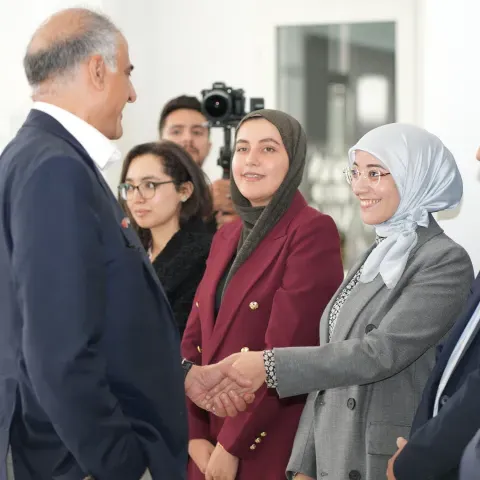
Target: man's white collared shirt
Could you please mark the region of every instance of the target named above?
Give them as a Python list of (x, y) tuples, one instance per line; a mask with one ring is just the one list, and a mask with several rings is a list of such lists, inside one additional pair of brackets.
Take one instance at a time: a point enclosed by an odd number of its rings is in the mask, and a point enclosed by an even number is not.
[(57, 106), (43, 102), (35, 102), (32, 108), (43, 112), (49, 115), (59, 122), (81, 145), (102, 172), (110, 165), (121, 159), (121, 153), (112, 142), (94, 127), (75, 115)]

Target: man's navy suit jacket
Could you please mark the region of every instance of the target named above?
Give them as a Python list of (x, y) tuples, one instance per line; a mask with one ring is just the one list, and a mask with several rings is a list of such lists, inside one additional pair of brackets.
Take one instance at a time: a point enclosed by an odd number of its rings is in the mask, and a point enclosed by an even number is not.
[(16, 480), (79, 480), (88, 475), (104, 480), (138, 480), (148, 467), (154, 479), (184, 479), (187, 457), (187, 427), (183, 378), (180, 362), (179, 338), (168, 302), (134, 231), (122, 221), (124, 215), (93, 161), (79, 143), (55, 119), (33, 109), (24, 124), (0, 158), (0, 464), (3, 460), (9, 440), (12, 448)]
[(480, 274), (474, 282), (466, 307), (451, 331), (440, 353), (435, 367), (427, 384), (413, 423), (409, 442), (395, 461), (394, 469), (397, 480), (456, 480), (462, 455), (467, 445), (480, 427), (480, 330), (473, 336), (470, 344), (457, 365), (447, 384), (440, 401), (440, 409), (438, 415), (432, 418), (435, 399), (440, 381), (449, 359), (462, 333), (480, 302)]

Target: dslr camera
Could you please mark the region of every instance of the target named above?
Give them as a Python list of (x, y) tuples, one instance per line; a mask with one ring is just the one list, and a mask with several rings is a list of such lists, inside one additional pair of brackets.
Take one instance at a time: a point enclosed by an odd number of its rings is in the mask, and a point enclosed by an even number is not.
[[(206, 89), (202, 90), (202, 111), (209, 122), (211, 127), (235, 127), (239, 122), (247, 113), (245, 110), (245, 97), (243, 89), (235, 89), (228, 87), (222, 82), (215, 82), (211, 89)], [(264, 98), (250, 98), (250, 111), (258, 110), (264, 108)]]
[[(220, 127), (224, 129), (224, 146), (220, 148), (220, 155), (218, 161), (223, 170), (223, 178), (229, 178), (230, 172), (230, 165), (232, 153), (231, 148), (231, 129), (236, 127), (240, 121), (247, 113), (245, 110), (245, 99), (244, 90), (227, 87), (225, 83), (221, 82), (214, 82), (211, 89), (205, 89), (201, 91), (202, 99), (201, 104), (202, 112), (207, 119), (210, 127)], [(265, 104), (263, 98), (252, 98), (250, 100), (250, 112), (257, 110), (263, 109)]]

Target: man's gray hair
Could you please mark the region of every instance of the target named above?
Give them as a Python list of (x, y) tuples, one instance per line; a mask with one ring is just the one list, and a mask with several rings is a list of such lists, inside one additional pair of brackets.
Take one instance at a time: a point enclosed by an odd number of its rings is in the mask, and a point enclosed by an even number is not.
[(46, 80), (61, 78), (73, 73), (82, 61), (93, 55), (98, 54), (102, 56), (107, 66), (112, 70), (117, 70), (117, 51), (119, 30), (106, 15), (85, 9), (82, 15), (82, 28), (75, 34), (54, 40), (46, 47), (33, 52), (28, 48), (23, 63), (28, 82), (35, 89)]

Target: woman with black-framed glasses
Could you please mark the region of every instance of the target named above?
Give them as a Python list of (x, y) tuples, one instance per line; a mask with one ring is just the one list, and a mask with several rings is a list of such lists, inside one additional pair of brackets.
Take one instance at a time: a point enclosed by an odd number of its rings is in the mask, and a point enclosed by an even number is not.
[(120, 185), (118, 186), (119, 200), (133, 223), (161, 281), (173, 310), (181, 336), (183, 333), (196, 289), (203, 275), (212, 237), (205, 226), (204, 219), (212, 213), (212, 202), (209, 188), (204, 174), (185, 150), (173, 142), (164, 141), (137, 145), (127, 154), (123, 166)]

